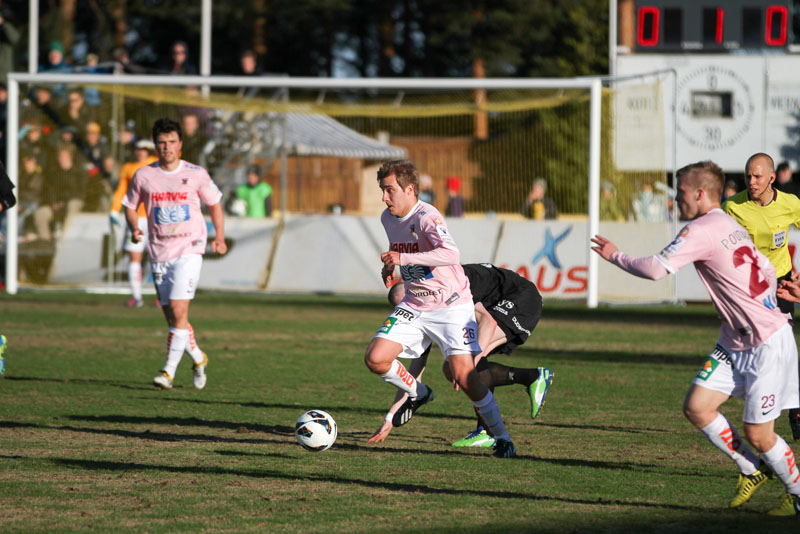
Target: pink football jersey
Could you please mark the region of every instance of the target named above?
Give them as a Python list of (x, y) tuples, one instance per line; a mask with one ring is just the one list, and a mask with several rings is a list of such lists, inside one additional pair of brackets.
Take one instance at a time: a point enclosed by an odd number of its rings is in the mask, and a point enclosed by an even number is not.
[(390, 214), (388, 209), (383, 212), (381, 220), (390, 243), (390, 250), (400, 252), (400, 271), (405, 287), (404, 304), (417, 311), (429, 311), (455, 304), (471, 303), (472, 299), (468, 280), (460, 264), (460, 254), (455, 242), (449, 232), (442, 216), (435, 207), (419, 200), (409, 213), (404, 218), (398, 218)]
[(135, 173), (122, 204), (135, 210), (141, 201), (144, 205), (148, 218), (149, 256), (151, 261), (158, 262), (166, 261), (188, 254), (201, 254), (205, 252), (207, 237), (206, 223), (201, 211), (201, 201), (207, 205), (214, 205), (221, 201), (222, 194), (214, 183), (205, 169), (182, 160), (178, 168), (171, 172), (162, 170), (157, 162), (141, 168)]
[(775, 295), (776, 285), (776, 270), (767, 259), (754, 245), (745, 229), (720, 209), (715, 209), (690, 222), (681, 230), (676, 238), (655, 257), (669, 272), (673, 273), (693, 261), (699, 276), (706, 287), (722, 321), (720, 343), (725, 347), (734, 351), (750, 349), (760, 344), (787, 322), (788, 317), (778, 309)]

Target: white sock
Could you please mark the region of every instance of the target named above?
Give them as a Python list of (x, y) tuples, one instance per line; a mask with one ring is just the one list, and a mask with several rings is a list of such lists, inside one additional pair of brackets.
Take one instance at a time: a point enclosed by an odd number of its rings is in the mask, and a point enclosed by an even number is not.
[(184, 329), (180, 329), (170, 328), (168, 339), (168, 349), (167, 362), (162, 370), (167, 373), (174, 380), (177, 367), (182, 357), (188, 341), (189, 331)]
[(193, 328), (190, 323), (188, 331), (188, 341), (186, 347), (186, 351), (190, 356), (195, 363), (201, 363), (203, 360), (203, 354), (197, 345), (195, 337)]
[(506, 430), (497, 404), (490, 390), (485, 397), (479, 401), (473, 401), (473, 404), (488, 427), (495, 439), (511, 440)]
[(759, 458), (749, 449), (736, 430), (722, 414), (718, 413), (717, 417), (701, 431), (710, 442), (734, 461), (743, 475), (750, 475), (756, 472), (760, 463)]
[(800, 473), (798, 470), (792, 450), (780, 436), (776, 436), (777, 440), (775, 444), (769, 451), (762, 453), (762, 457), (767, 464), (784, 484), (787, 492), (796, 495), (800, 495)]
[(392, 363), (389, 370), (386, 374), (380, 375), (383, 380), (393, 385), (399, 389), (407, 393), (412, 400), (415, 400), (419, 393), (423, 395), (427, 392), (427, 388), (413, 377), (399, 360), (395, 359)]
[(142, 300), (142, 268), (141, 263), (130, 261), (128, 267), (128, 275), (132, 298), (138, 301)]

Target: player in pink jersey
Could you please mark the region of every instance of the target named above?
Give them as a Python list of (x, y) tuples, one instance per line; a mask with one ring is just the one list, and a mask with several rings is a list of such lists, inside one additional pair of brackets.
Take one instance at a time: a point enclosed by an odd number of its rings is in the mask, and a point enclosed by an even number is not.
[(398, 160), (384, 163), (378, 171), (378, 180), (383, 193), (382, 198), (387, 207), (381, 218), (390, 244), (389, 251), (380, 255), (383, 263), (382, 277), (387, 287), (393, 284), (395, 268), (399, 267), (405, 288), (405, 296), (375, 335), (365, 354), (365, 363), (371, 371), (407, 394), (411, 400), (413, 411), (433, 399), (433, 390), (415, 379), (397, 358), (402, 352), (404, 357), (419, 358), (424, 350), (425, 343), (433, 340), (438, 344), (448, 363), (454, 380), (470, 399), (493, 433), (496, 439), (494, 455), (498, 457), (514, 457), (516, 450), (507, 433), (496, 402), (492, 394), (480, 380), (475, 370), (473, 356), (481, 352), (477, 339), (477, 325), (468, 281), (460, 264), (460, 253), (441, 215), (435, 207), (418, 200), (419, 178), (415, 165), (409, 161)]
[(189, 319), (189, 304), (195, 293), (199, 279), (207, 238), (206, 224), (201, 209), (201, 202), (208, 205), (215, 231), (212, 247), (213, 252), (223, 254), (228, 250), (224, 238), (224, 217), (221, 201), (222, 195), (204, 168), (181, 160), (182, 135), (180, 126), (176, 121), (161, 118), (154, 123), (153, 132), (158, 161), (140, 169), (134, 175), (123, 202), (128, 226), (134, 243), (142, 239), (143, 233), (138, 224), (137, 206), (143, 202), (148, 220), (149, 255), (158, 298), (169, 327), (166, 364), (153, 382), (158, 387), (170, 389), (184, 351), (189, 353), (193, 361), (193, 385), (201, 390), (206, 384), (207, 355), (198, 348)]
[[(779, 506), (770, 511), (769, 515), (795, 515), (800, 513), (800, 478), (793, 453), (784, 440), (774, 432), (774, 423), (782, 410), (799, 407), (797, 349), (788, 316), (779, 311), (775, 298), (775, 269), (763, 254), (757, 250), (745, 229), (720, 209), (721, 194), (724, 182), (722, 170), (713, 162), (705, 161), (679, 169), (676, 199), (682, 219), (690, 221), (672, 242), (658, 254), (643, 258), (633, 258), (619, 251), (615, 245), (601, 236), (594, 236), (592, 249), (608, 261), (634, 275), (655, 280), (674, 272), (692, 262), (709, 293), (722, 322), (720, 336), (716, 346), (693, 381), (684, 403), (684, 414), (718, 449), (734, 460), (741, 472), (736, 495), (729, 505), (733, 508), (740, 506), (774, 473), (784, 484), (786, 491)], [(761, 455), (761, 459), (748, 448), (736, 430), (718, 409), (731, 396), (744, 398), (743, 428), (746, 438)]]

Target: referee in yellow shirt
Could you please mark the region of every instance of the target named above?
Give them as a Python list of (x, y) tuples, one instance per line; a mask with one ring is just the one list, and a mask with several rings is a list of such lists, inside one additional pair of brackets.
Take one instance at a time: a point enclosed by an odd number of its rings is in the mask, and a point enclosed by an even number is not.
[[(779, 191), (773, 185), (776, 178), (773, 159), (765, 153), (756, 153), (747, 160), (745, 171), (745, 184), (747, 189), (728, 198), (722, 206), (723, 210), (735, 219), (747, 230), (756, 246), (772, 263), (776, 270), (778, 281), (791, 279), (792, 263), (788, 248), (788, 229), (791, 224), (800, 229), (800, 197)], [(795, 441), (800, 440), (800, 410), (794, 409), (789, 412), (790, 423)], [(794, 319), (794, 303), (777, 297), (778, 307)]]

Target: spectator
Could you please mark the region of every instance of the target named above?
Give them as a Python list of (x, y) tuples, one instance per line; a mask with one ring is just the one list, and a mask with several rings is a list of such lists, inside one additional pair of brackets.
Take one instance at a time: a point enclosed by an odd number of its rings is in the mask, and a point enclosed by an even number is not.
[(632, 202), (633, 217), (636, 222), (663, 222), (667, 220), (666, 215), (666, 210), (667, 204), (665, 196), (654, 192), (653, 184), (649, 182), (645, 182), (641, 187), (641, 191), (635, 196)]
[(776, 168), (776, 179), (774, 183), (774, 186), (777, 190), (797, 196), (800, 196), (800, 187), (793, 180), (793, 174), (789, 163), (785, 161), (779, 164)]
[(41, 71), (63, 71), (70, 70), (69, 66), (66, 64), (65, 60), (63, 44), (59, 40), (55, 40), (50, 43), (48, 51), (48, 61), (47, 65), (39, 69)]
[(242, 201), (246, 204), (243, 215), (247, 217), (260, 218), (272, 216), (272, 187), (267, 183), (261, 180), (261, 169), (256, 166), (251, 166), (248, 171), (247, 179), (247, 183), (239, 186), (236, 191), (236, 196), (237, 200)]
[(626, 220), (623, 212), (616, 197), (615, 189), (612, 183), (608, 182), (603, 182), (601, 186), (601, 190), (599, 208), (599, 220), (606, 221), (612, 221), (621, 222)]
[(86, 104), (82, 90), (77, 88), (73, 88), (68, 91), (68, 102), (64, 124), (71, 127), (77, 132), (84, 132), (87, 126), (93, 119), (93, 114), (88, 105)]
[(177, 41), (173, 43), (171, 51), (171, 62), (165, 70), (168, 74), (181, 75), (197, 75), (197, 69), (189, 61), (188, 45), (182, 41)]
[(19, 42), (21, 35), (20, 31), (8, 20), (4, 14), (0, 14), (0, 83), (6, 84), (7, 80), (7, 74), (14, 71), (14, 47)]
[(33, 91), (33, 105), (30, 110), (28, 116), (33, 120), (40, 121), (45, 135), (49, 135), (55, 131), (63, 121), (52, 98), (52, 89), (50, 86), (38, 85)]
[(87, 175), (82, 169), (78, 169), (74, 162), (74, 146), (61, 144), (56, 148), (56, 168), (47, 172), (45, 176), (44, 186), (41, 197), (41, 204), (34, 214), (36, 232), (39, 239), (49, 240), (53, 239), (53, 227), (63, 223), (67, 217), (82, 210), (86, 193)]
[(130, 62), (130, 57), (127, 49), (123, 46), (117, 46), (112, 51), (112, 60), (117, 63), (118, 69), (125, 73), (134, 74), (144, 74), (148, 73), (148, 69)]
[[(48, 54), (48, 63), (38, 70), (48, 72), (69, 71), (70, 67), (66, 63), (64, 59), (64, 50), (63, 45), (59, 40), (55, 40), (50, 43)], [(62, 104), (65, 91), (65, 84), (57, 84), (52, 88), (53, 98)]]
[(110, 204), (110, 196), (111, 192), (110, 179), (113, 171), (114, 163), (106, 138), (101, 135), (101, 129), (99, 124), (91, 121), (86, 128), (84, 154), (86, 158), (85, 166), (88, 174), (87, 196), (85, 200), (85, 210), (91, 212), (108, 211)]
[[(252, 50), (245, 50), (240, 57), (240, 75), (245, 76), (260, 76), (263, 74), (258, 64), (256, 53)], [(259, 89), (258, 87), (242, 87), (237, 91), (237, 96), (242, 97), (253, 97), (258, 93)]]
[(204, 147), (207, 141), (206, 137), (200, 130), (200, 123), (198, 117), (195, 113), (187, 113), (182, 118), (181, 125), (183, 132), (183, 141), (181, 159), (199, 165), (204, 164), (201, 160)]
[(20, 142), (19, 151), (28, 153), (34, 156), (38, 166), (45, 169), (51, 167), (51, 154), (50, 150), (51, 146), (48, 140), (44, 135), (41, 123), (37, 120), (32, 120), (23, 128), (26, 130), (23, 138)]
[(433, 182), (431, 176), (427, 174), (421, 174), (419, 177), (419, 185), (420, 189), (418, 199), (429, 204), (434, 205), (435, 203), (435, 193), (433, 189)]
[(547, 183), (545, 179), (541, 178), (536, 178), (533, 182), (532, 186), (528, 194), (524, 205), (521, 211), (526, 218), (536, 220), (555, 219), (557, 216), (557, 210), (554, 202), (546, 195), (547, 187)]
[(461, 179), (457, 176), (449, 176), (446, 181), (448, 192), (448, 204), (446, 210), (446, 217), (462, 217), (464, 210), (464, 202), (463, 198), (460, 194), (461, 185), (462, 185)]
[(728, 198), (736, 194), (738, 191), (737, 185), (735, 180), (727, 180), (724, 186), (722, 197), (723, 202)]
[[(93, 52), (86, 55), (86, 65), (85, 72), (89, 74), (106, 74), (108, 73), (107, 69), (98, 68), (99, 60), (99, 56)], [(91, 107), (98, 107), (101, 103), (101, 96), (99, 90), (93, 87), (86, 87), (83, 91), (84, 98), (87, 105)]]
[(37, 161), (36, 157), (32, 152), (21, 151), (21, 167), (18, 180), (19, 188), (19, 231), (21, 235), (27, 234), (29, 230), (32, 232), (33, 228), (28, 228), (29, 218), (37, 209), (41, 201), (44, 184), (44, 178), (42, 168)]
[(119, 133), (120, 152), (119, 161), (129, 162), (136, 159), (135, 152), (136, 146), (138, 139), (135, 129), (135, 122), (131, 118), (121, 126)]

